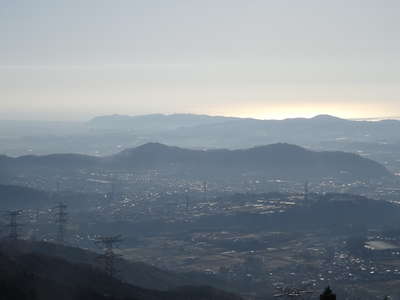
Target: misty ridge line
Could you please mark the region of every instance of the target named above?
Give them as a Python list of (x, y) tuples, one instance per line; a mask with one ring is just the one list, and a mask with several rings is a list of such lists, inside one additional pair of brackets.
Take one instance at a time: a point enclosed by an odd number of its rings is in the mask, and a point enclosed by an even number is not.
[(181, 113), (151, 113), (127, 115), (118, 113), (95, 116), (86, 120), (79, 121), (69, 120), (58, 121), (54, 120), (26, 119), (19, 119), (15, 118), (11, 119), (0, 118), (0, 122), (16, 122), (27, 123), (31, 122), (40, 123), (61, 123), (65, 124), (76, 123), (82, 124), (95, 122), (102, 119), (111, 118), (120, 118), (126, 120), (130, 120), (153, 117), (160, 117), (164, 118), (173, 117), (192, 117), (219, 118), (229, 120), (242, 120), (267, 121), (281, 121), (300, 120), (307, 121), (321, 119), (335, 119), (344, 121), (373, 123), (385, 121), (400, 121), (400, 116), (392, 115), (394, 116), (383, 116), (356, 118), (347, 118), (326, 114), (320, 114), (310, 117), (303, 117), (301, 116), (297, 117), (275, 118), (263, 118), (239, 116), (217, 114), (215, 115), (198, 113), (183, 112)]
[(111, 155), (97, 156), (77, 153), (63, 152), (41, 155), (33, 154), (16, 156), (0, 155), (0, 157), (13, 159), (32, 158), (41, 158), (62, 156), (81, 157), (85, 157), (97, 159), (108, 159), (114, 157), (128, 157), (137, 153), (143, 153), (147, 151), (151, 153), (161, 152), (169, 152), (170, 153), (175, 151), (179, 153), (185, 152), (195, 154), (244, 154), (248, 152), (260, 150), (261, 151), (265, 150), (282, 149), (286, 148), (288, 149), (311, 153), (341, 153), (361, 157), (360, 155), (343, 151), (329, 151), (323, 150), (319, 151), (310, 149), (289, 143), (276, 143), (236, 149), (222, 148), (214, 148), (210, 149), (204, 148), (202, 149), (188, 148), (156, 142), (147, 142), (135, 147), (129, 147)]
[[(33, 155), (44, 155), (74, 153), (83, 154), (93, 158), (106, 157), (113, 158), (124, 149), (141, 149), (140, 145), (159, 143), (157, 147), (143, 147), (148, 151), (155, 151), (153, 159), (157, 158), (157, 163), (161, 163), (163, 159), (170, 159), (169, 154), (176, 152), (175, 161), (184, 164), (180, 159), (191, 157), (192, 163), (207, 157), (217, 163), (230, 159), (233, 166), (240, 161), (249, 163), (250, 158), (244, 157), (258, 147), (266, 151), (275, 145), (284, 145), (286, 149), (296, 149), (297, 162), (302, 160), (301, 147), (315, 151), (306, 153), (317, 156), (321, 153), (355, 153), (361, 157), (377, 161), (391, 169), (392, 173), (398, 173), (396, 167), (387, 164), (387, 158), (380, 155), (382, 146), (394, 152), (397, 147), (400, 122), (396, 120), (370, 121), (355, 121), (327, 115), (318, 115), (312, 118), (293, 118), (281, 120), (272, 120), (188, 114), (154, 114), (133, 116), (115, 114), (96, 117), (85, 123), (45, 123), (0, 121), (0, 135), (3, 141), (3, 153), (15, 158)], [(258, 158), (258, 165), (266, 159), (272, 153), (266, 153)], [(151, 160), (149, 154), (145, 159), (150, 164)], [(172, 146), (162, 148), (161, 144)], [(232, 156), (238, 155), (237, 162)], [(319, 160), (314, 157), (314, 164)], [(237, 151), (227, 151), (226, 148)], [(287, 159), (292, 158), (287, 153)], [(287, 165), (287, 160), (281, 163)], [(207, 150), (198, 152), (193, 150)]]
[(217, 178), (223, 178), (227, 176), (240, 176), (248, 172), (272, 178), (296, 179), (313, 178), (359, 179), (388, 178), (393, 176), (384, 166), (374, 161), (356, 154), (337, 151), (311, 151), (298, 146), (282, 143), (237, 150), (218, 149), (214, 150), (193, 150), (164, 145), (159, 143), (148, 143), (141, 146), (124, 150), (114, 155), (100, 157), (76, 154), (54, 154), (41, 156), (33, 155), (22, 156), (15, 158), (0, 155), (0, 166), (8, 172), (17, 174), (22, 170), (43, 169), (56, 171), (61, 169), (75, 172), (83, 168), (133, 171), (158, 170), (181, 177), (189, 176), (201, 178), (212, 175)]
[(300, 120), (319, 120), (323, 119), (328, 120), (335, 120), (359, 122), (378, 121), (384, 121), (391, 120), (400, 121), (400, 116), (381, 116), (361, 118), (347, 118), (339, 117), (334, 115), (326, 114), (317, 114), (311, 117), (302, 117), (272, 118), (243, 117), (243, 116), (226, 115), (216, 114), (218, 115), (207, 114), (185, 113), (156, 113), (144, 114), (132, 115), (120, 114), (116, 113), (112, 114), (98, 116), (93, 118), (89, 120), (89, 122), (104, 118), (121, 118), (128, 119), (143, 118), (155, 116), (164, 117), (200, 117), (217, 118), (221, 118), (243, 120), (271, 121), (277, 121)]

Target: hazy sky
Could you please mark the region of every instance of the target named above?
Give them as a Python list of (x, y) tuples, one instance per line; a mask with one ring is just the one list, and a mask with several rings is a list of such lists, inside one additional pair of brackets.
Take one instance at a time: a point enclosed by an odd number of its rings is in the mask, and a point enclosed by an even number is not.
[(61, 119), (65, 120), (86, 119), (99, 114), (129, 114), (186, 112), (271, 118), (306, 116), (325, 113), (346, 117), (360, 117), (400, 115), (400, 0), (178, 0), (107, 0), (0, 0), (0, 118), (15, 119)]

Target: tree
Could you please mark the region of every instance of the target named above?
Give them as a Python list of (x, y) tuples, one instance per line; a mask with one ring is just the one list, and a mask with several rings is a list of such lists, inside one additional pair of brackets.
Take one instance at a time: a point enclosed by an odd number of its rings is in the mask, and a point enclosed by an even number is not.
[(320, 296), (320, 300), (336, 300), (336, 294), (333, 294), (333, 293), (330, 287), (328, 286)]

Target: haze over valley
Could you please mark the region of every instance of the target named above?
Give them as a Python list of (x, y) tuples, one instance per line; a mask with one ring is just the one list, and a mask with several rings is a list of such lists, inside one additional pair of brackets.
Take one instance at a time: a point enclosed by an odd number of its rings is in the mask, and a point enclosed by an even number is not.
[(39, 0), (35, 1), (0, 1), (0, 300), (360, 300), (400, 300), (400, 35), (400, 1), (352, 0), (321, 1), (263, 0), (242, 1), (232, 0), (145, 0), (70, 0), (66, 1)]
[[(174, 115), (149, 115), (133, 117), (115, 115), (99, 117), (84, 123), (4, 121), (2, 140), (8, 141), (0, 158), (0, 209), (11, 212), (18, 212), (15, 224), (30, 224), (22, 227), (14, 225), (18, 243), (4, 230), (4, 268), (14, 268), (20, 272), (42, 272), (33, 261), (39, 259), (50, 268), (81, 268), (80, 273), (101, 283), (102, 269), (96, 259), (100, 251), (96, 246), (103, 237), (121, 241), (117, 253), (111, 269), (119, 272), (116, 280), (122, 279), (136, 288), (120, 286), (112, 295), (140, 295), (141, 299), (161, 297), (200, 297), (225, 299), (271, 297), (293, 288), (314, 291), (323, 290), (327, 282), (336, 287), (335, 292), (344, 299), (357, 293), (371, 298), (391, 290), (389, 286), (400, 280), (400, 272), (396, 267), (400, 245), (397, 240), (400, 192), (396, 134), (399, 120), (353, 121), (322, 115), (309, 119), (288, 119), (279, 121), (178, 114)], [(72, 289), (67, 294), (74, 298), (90, 295), (101, 300), (101, 294), (110, 292), (118, 282)], [(39, 286), (43, 284), (19, 275), (26, 286), (35, 285), (37, 294), (46, 297), (60, 293), (64, 287), (58, 286), (53, 292)], [(4, 227), (11, 224), (7, 213), (2, 220)], [(77, 287), (85, 281), (79, 280), (69, 283)], [(24, 267), (11, 266), (11, 256), (17, 264)], [(99, 269), (92, 275), (89, 265)], [(181, 286), (193, 286), (184, 291)], [(8, 274), (2, 278), (9, 283)], [(211, 286), (206, 289), (194, 286)], [(61, 248), (53, 243), (66, 245)]]

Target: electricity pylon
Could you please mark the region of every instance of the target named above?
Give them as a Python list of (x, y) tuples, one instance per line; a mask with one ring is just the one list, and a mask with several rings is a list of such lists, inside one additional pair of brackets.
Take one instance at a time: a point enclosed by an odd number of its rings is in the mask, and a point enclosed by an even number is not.
[(22, 214), (22, 210), (14, 210), (7, 212), (7, 214), (9, 218), (9, 224), (6, 226), (9, 227), (9, 233), (8, 238), (12, 240), (16, 240), (20, 237), (19, 236), (18, 228), (22, 226), (23, 225), (17, 222), (17, 217)]
[(115, 254), (114, 250), (116, 245), (117, 244), (123, 241), (123, 240), (120, 234), (116, 236), (104, 236), (96, 238), (96, 245), (103, 250), (103, 254), (99, 255), (98, 259), (102, 260), (104, 264), (104, 270), (107, 275), (112, 278), (114, 278), (115, 277), (117, 272), (115, 264), (116, 260), (120, 255)]
[(65, 232), (66, 232), (65, 228), (68, 220), (67, 219), (68, 213), (66, 212), (67, 208), (67, 204), (61, 202), (53, 209), (57, 209), (56, 215), (56, 219), (55, 223), (57, 224), (57, 228), (56, 241), (60, 244), (64, 244), (65, 242)]

